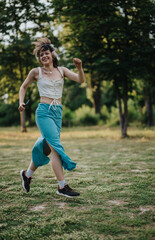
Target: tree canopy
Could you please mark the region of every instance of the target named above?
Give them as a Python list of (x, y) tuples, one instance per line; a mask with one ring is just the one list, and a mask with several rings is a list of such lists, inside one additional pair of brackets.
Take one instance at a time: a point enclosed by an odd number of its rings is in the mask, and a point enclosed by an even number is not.
[[(128, 116), (128, 99), (133, 97), (133, 92), (137, 91), (138, 81), (142, 83), (141, 102), (146, 105), (148, 119), (147, 124), (150, 126), (154, 124), (153, 115), (153, 105), (155, 102), (155, 94), (154, 39), (154, 28), (155, 4), (150, 0), (109, 0), (100, 1), (86, 0), (59, 0), (47, 1), (45, 4), (37, 0), (28, 1), (20, 0), (14, 0), (7, 1), (1, 0), (0, 5), (1, 13), (0, 20), (0, 75), (1, 73), (0, 86), (1, 90), (0, 95), (2, 102), (7, 93), (9, 103), (17, 101), (19, 88), (31, 68), (38, 66), (32, 52), (33, 48), (32, 43), (38, 36), (48, 36), (57, 49), (61, 51), (60, 55), (60, 62), (73, 69), (72, 58), (75, 56), (82, 59), (85, 72), (87, 76), (87, 80), (89, 84), (82, 88), (66, 80), (67, 92), (64, 88), (64, 104), (74, 111), (84, 103), (91, 106), (91, 102), (87, 97), (88, 87), (91, 87), (92, 95), (92, 101), (96, 114), (102, 114), (101, 110), (103, 102), (103, 89), (105, 81), (110, 82), (105, 86), (110, 86), (111, 95), (111, 100), (105, 101), (115, 106), (114, 102), (117, 98), (119, 110), (122, 135), (127, 137)], [(27, 95), (33, 102), (39, 99), (35, 84), (28, 89)], [(29, 115), (29, 119), (31, 119), (31, 106), (30, 104)], [(57, 37), (53, 34), (56, 29)]]

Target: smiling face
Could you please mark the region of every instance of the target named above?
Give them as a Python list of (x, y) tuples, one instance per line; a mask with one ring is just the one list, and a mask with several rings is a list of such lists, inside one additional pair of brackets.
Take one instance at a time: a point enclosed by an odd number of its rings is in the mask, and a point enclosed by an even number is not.
[(51, 54), (50, 50), (44, 50), (46, 51), (41, 51), (40, 54), (39, 59), (41, 64), (44, 65), (49, 65), (53, 64), (52, 52)]

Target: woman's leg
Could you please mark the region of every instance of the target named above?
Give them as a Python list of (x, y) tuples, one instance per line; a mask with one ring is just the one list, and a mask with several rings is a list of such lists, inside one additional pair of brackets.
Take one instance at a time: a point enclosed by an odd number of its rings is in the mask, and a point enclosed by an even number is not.
[(70, 198), (79, 196), (80, 194), (77, 192), (76, 192), (71, 188), (67, 185), (64, 179), (63, 169), (62, 167), (62, 163), (60, 157), (60, 156), (53, 147), (49, 145), (50, 148), (52, 152), (52, 158), (50, 163), (51, 163), (52, 168), (59, 183), (59, 185), (57, 193), (58, 195), (65, 196)]
[(29, 166), (29, 170), (30, 168), (33, 172), (38, 168), (36, 167), (35, 166), (32, 160), (31, 161)]
[(52, 153), (52, 157), (50, 163), (56, 177), (58, 181), (62, 181), (64, 180), (64, 176), (63, 172), (62, 163), (60, 157), (60, 156), (50, 144), (48, 144), (50, 148)]
[(36, 168), (34, 164), (31, 160), (29, 167), (26, 171), (22, 170), (21, 171), (20, 173), (22, 181), (22, 186), (25, 191), (28, 192), (30, 191), (30, 186), (31, 178), (34, 172), (37, 168), (37, 166)]
[(37, 166), (36, 168), (32, 160), (31, 161), (29, 167), (26, 171), (25, 173), (26, 177), (29, 177), (27, 178), (32, 177), (33, 174), (37, 168)]
[[(27, 170), (25, 171), (23, 170), (22, 169), (20, 173), (22, 181), (22, 186), (26, 192), (29, 192), (30, 190), (30, 186), (31, 178), (34, 172), (35, 172), (37, 168), (32, 160), (31, 160), (30, 164)], [(50, 154), (51, 150), (47, 143), (45, 141), (43, 145), (43, 152), (47, 157)], [(36, 152), (36, 148), (37, 150), (37, 154), (39, 154), (39, 152), (36, 145), (38, 144), (35, 144), (35, 146), (32, 151), (32, 156), (34, 155), (33, 151), (35, 150), (35, 154)], [(35, 155), (34, 159), (36, 159), (38, 156), (39, 155)]]

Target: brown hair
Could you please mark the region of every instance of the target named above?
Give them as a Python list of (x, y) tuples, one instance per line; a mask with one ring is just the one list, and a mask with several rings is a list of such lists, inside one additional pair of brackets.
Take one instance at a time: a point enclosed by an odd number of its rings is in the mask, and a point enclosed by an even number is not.
[(46, 37), (42, 38), (37, 39), (37, 41), (32, 43), (36, 46), (35, 47), (33, 51), (33, 55), (34, 54), (36, 58), (39, 62), (40, 64), (40, 52), (48, 50), (52, 53), (53, 61), (53, 66), (56, 67), (59, 65), (57, 57), (57, 55), (54, 48), (51, 44), (51, 41)]

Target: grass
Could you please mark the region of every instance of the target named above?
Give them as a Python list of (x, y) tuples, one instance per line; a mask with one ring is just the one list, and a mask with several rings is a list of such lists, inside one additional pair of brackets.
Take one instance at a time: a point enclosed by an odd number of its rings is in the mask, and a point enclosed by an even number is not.
[(155, 128), (148, 129), (134, 128), (129, 128), (128, 134), (131, 136), (127, 139), (120, 139), (120, 128), (91, 127), (65, 128), (62, 131), (61, 140), (67, 153), (72, 159), (78, 163), (77, 168), (71, 172), (65, 171), (65, 178), (70, 185), (81, 193), (80, 197), (76, 199), (66, 199), (56, 195), (57, 183), (49, 164), (38, 169), (34, 175), (30, 193), (26, 193), (22, 190), (19, 173), (21, 169), (27, 169), (31, 158), (31, 150), (35, 141), (40, 134), (36, 128), (28, 129), (28, 133), (20, 133), (20, 128), (0, 128), (0, 140), (1, 180), (0, 184), (1, 188), (1, 223), (0, 240), (16, 240), (20, 239), (25, 240), (92, 240), (111, 240), (115, 239), (120, 240), (152, 240), (155, 236), (153, 221), (154, 213), (153, 202), (154, 198), (153, 191), (153, 165), (155, 157)]

